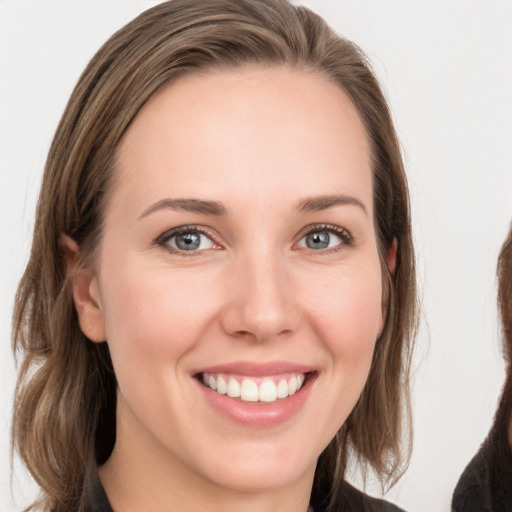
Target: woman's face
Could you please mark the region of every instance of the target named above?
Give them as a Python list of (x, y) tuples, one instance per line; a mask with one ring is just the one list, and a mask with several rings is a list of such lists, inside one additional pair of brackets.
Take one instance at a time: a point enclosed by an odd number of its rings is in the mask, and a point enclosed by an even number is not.
[(150, 468), (155, 479), (161, 471), (189, 481), (244, 491), (281, 488), (312, 479), (317, 458), (354, 408), (367, 378), (376, 339), (383, 326), (381, 272), (373, 219), (372, 178), (368, 142), (356, 110), (340, 88), (319, 75), (280, 68), (245, 67), (235, 70), (186, 75), (153, 96), (136, 117), (118, 149), (115, 178), (105, 216), (104, 231), (89, 288), (91, 304), (79, 307), (81, 325), (92, 340), (107, 339), (119, 385), (117, 443), (113, 455), (137, 468)]

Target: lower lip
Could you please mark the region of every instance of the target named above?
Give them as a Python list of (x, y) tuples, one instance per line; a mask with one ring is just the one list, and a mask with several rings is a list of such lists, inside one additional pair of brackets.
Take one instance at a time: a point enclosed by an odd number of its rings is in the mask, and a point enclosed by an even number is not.
[(241, 425), (266, 428), (276, 426), (285, 422), (297, 413), (303, 406), (308, 396), (312, 385), (315, 380), (313, 376), (309, 376), (302, 387), (295, 394), (283, 399), (279, 399), (274, 402), (267, 403), (263, 402), (244, 402), (238, 399), (234, 399), (220, 394), (198, 381), (197, 382), (208, 401), (216, 410), (229, 419)]

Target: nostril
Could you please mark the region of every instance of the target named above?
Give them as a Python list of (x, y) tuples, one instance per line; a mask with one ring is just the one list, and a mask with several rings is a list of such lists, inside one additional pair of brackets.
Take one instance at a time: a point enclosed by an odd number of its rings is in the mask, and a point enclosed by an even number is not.
[(281, 311), (265, 312), (240, 305), (236, 305), (226, 311), (222, 319), (222, 325), (225, 332), (232, 336), (250, 341), (262, 342), (277, 338), (283, 338), (291, 335), (295, 332), (298, 323), (298, 319), (294, 313), (281, 309)]

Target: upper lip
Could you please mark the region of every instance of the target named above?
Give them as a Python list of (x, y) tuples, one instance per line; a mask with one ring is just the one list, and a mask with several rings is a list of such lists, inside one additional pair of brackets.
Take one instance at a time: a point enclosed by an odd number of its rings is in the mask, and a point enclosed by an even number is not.
[(195, 375), (203, 373), (216, 373), (235, 374), (258, 377), (277, 375), (284, 373), (301, 373), (305, 374), (315, 371), (313, 367), (307, 365), (285, 361), (276, 361), (263, 363), (257, 362), (239, 361), (209, 366), (198, 369), (191, 373)]

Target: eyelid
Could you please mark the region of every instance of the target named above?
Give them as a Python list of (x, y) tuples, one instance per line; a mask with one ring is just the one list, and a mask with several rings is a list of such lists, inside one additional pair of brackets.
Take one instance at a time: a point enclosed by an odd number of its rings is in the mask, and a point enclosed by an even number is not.
[[(201, 234), (208, 237), (217, 247), (213, 248), (217, 250), (223, 247), (216, 232), (207, 226), (202, 226), (194, 225), (185, 225), (172, 228), (159, 235), (155, 240), (155, 244), (162, 247), (171, 252), (189, 256), (199, 254), (213, 249), (202, 249), (188, 252), (177, 249), (167, 244), (169, 239), (180, 234), (193, 232)], [(313, 253), (324, 253), (338, 250), (342, 247), (354, 245), (353, 237), (347, 229), (336, 225), (325, 223), (316, 223), (308, 225), (301, 229), (295, 237), (296, 241), (294, 245), (297, 245), (307, 234), (317, 231), (327, 231), (335, 234), (343, 241), (335, 247), (317, 250), (306, 249)]]
[(191, 255), (196, 255), (212, 249), (200, 249), (188, 252), (177, 249), (167, 244), (170, 238), (185, 233), (199, 233), (209, 238), (218, 247), (212, 248), (215, 250), (222, 248), (222, 244), (218, 240), (218, 236), (215, 231), (206, 226), (192, 225), (185, 225), (172, 228), (159, 235), (155, 240), (155, 244), (162, 247), (171, 252), (190, 256)]
[(354, 245), (354, 239), (351, 233), (345, 228), (336, 225), (325, 223), (316, 223), (303, 227), (296, 236), (297, 241), (295, 245), (303, 239), (307, 235), (310, 233), (320, 231), (327, 231), (335, 234), (344, 242), (335, 247), (323, 249), (318, 250), (318, 249), (315, 250), (304, 248), (316, 254), (339, 250), (341, 247)]

